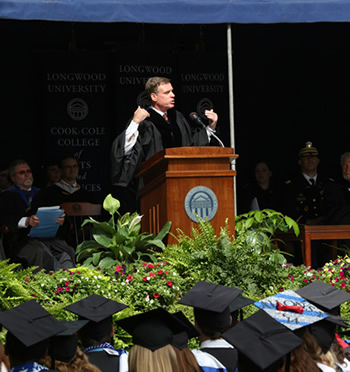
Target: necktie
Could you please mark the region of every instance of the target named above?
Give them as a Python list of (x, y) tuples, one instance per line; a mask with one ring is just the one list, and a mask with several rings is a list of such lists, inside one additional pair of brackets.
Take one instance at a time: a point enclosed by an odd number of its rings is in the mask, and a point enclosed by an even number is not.
[(165, 120), (166, 121), (168, 121), (168, 118), (166, 112), (165, 114), (164, 112), (163, 117)]
[(309, 179), (311, 186), (315, 186), (315, 180), (312, 178)]

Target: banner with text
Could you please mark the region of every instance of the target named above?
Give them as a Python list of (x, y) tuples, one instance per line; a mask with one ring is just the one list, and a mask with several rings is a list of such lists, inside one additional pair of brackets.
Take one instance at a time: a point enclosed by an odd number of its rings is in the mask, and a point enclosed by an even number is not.
[(78, 182), (87, 190), (95, 193), (97, 201), (101, 202), (108, 192), (110, 184), (109, 154), (111, 141), (112, 112), (111, 107), (111, 63), (113, 59), (110, 53), (91, 52), (46, 52), (42, 54), (41, 63), (43, 94), (42, 101), (45, 137), (45, 152), (44, 157), (48, 159), (57, 158), (65, 154), (72, 154), (78, 158), (80, 169)]

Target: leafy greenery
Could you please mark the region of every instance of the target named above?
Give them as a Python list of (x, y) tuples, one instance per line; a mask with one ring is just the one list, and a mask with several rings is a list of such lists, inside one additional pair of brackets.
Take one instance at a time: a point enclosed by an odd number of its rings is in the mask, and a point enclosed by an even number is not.
[[(166, 223), (158, 235), (141, 233), (141, 216), (136, 213), (131, 214), (127, 213), (121, 217), (118, 211), (120, 205), (119, 201), (109, 194), (105, 199), (103, 203), (103, 207), (111, 216), (109, 221), (97, 221), (91, 217), (83, 222), (82, 227), (88, 224), (92, 224), (92, 232), (94, 240), (85, 241), (78, 245), (76, 250), (78, 262), (82, 262), (85, 266), (105, 268), (118, 265), (118, 263), (131, 263), (141, 259), (148, 260), (154, 262), (155, 258), (152, 248), (156, 247), (162, 249), (166, 248), (162, 241), (169, 231), (171, 224), (170, 222)], [(116, 215), (119, 217), (115, 223)]]
[[(192, 309), (178, 304), (178, 300), (199, 280), (207, 281), (243, 289), (245, 295), (255, 300), (270, 296), (287, 289), (296, 290), (318, 279), (336, 287), (350, 292), (350, 259), (348, 255), (328, 263), (320, 270), (313, 270), (302, 265), (297, 267), (288, 264), (274, 243), (276, 230), (287, 231), (291, 229), (298, 233), (297, 226), (293, 220), (274, 211), (265, 210), (258, 212), (251, 212), (236, 218), (236, 233), (232, 236), (227, 224), (222, 227), (217, 237), (210, 222), (200, 220), (197, 228), (193, 228), (190, 236), (185, 235), (181, 230), (177, 230), (177, 244), (169, 245), (159, 252), (152, 252), (155, 262), (138, 260), (136, 252), (132, 257), (125, 255), (127, 261), (122, 261), (123, 255), (118, 256), (118, 264), (104, 268), (100, 266), (92, 267), (81, 265), (73, 269), (48, 272), (34, 268), (18, 271), (18, 266), (4, 261), (0, 261), (0, 310), (4, 311), (33, 298), (58, 319), (74, 319), (75, 315), (64, 310), (64, 307), (95, 293), (126, 304), (130, 306), (114, 316), (113, 321), (161, 306), (172, 312), (181, 310), (193, 321)], [(123, 330), (117, 327), (114, 342), (117, 347), (128, 347), (131, 343), (131, 337)], [(136, 217), (120, 218), (120, 226), (115, 226), (118, 233), (120, 228), (132, 229), (124, 235), (132, 235), (135, 224), (131, 221)], [(119, 207), (117, 200), (107, 199), (105, 207), (113, 217)], [(350, 304), (341, 305), (342, 316), (350, 318)], [(253, 304), (243, 309), (246, 317), (257, 310)], [(131, 240), (136, 242), (139, 232), (138, 228)], [(112, 227), (114, 221), (109, 221)]]
[(199, 220), (198, 229), (193, 228), (191, 237), (185, 235), (181, 230), (177, 230), (177, 244), (169, 246), (158, 254), (159, 258), (172, 264), (180, 274), (188, 278), (187, 284), (191, 286), (200, 279), (220, 284), (242, 288), (249, 295), (258, 298), (274, 283), (280, 281), (279, 275), (282, 265), (286, 265), (286, 259), (274, 243), (274, 235), (277, 230), (287, 231), (291, 228), (299, 234), (298, 225), (290, 218), (272, 210), (250, 212), (236, 218), (236, 235), (232, 236), (228, 229), (227, 222), (225, 227), (221, 229), (219, 236), (217, 237), (211, 224), (207, 221)]

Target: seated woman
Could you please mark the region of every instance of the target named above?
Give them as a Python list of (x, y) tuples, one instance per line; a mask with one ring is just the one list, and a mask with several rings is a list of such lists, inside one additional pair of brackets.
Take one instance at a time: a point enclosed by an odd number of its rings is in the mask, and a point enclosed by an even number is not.
[(242, 195), (240, 199), (239, 213), (245, 213), (253, 210), (272, 209), (278, 211), (280, 210), (280, 193), (277, 185), (272, 178), (272, 169), (268, 162), (264, 161), (260, 161), (255, 165), (254, 172), (254, 181), (244, 186), (242, 191)]

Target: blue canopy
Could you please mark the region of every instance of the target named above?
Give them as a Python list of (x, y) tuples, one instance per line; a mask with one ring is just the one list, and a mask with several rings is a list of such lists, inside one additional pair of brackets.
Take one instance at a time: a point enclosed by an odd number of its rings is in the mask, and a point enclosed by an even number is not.
[(324, 21), (339, 22), (350, 21), (350, 0), (0, 0), (0, 18), (5, 19), (89, 22), (129, 22), (152, 23), (183, 24), (247, 23), (274, 23), (319, 22)]

